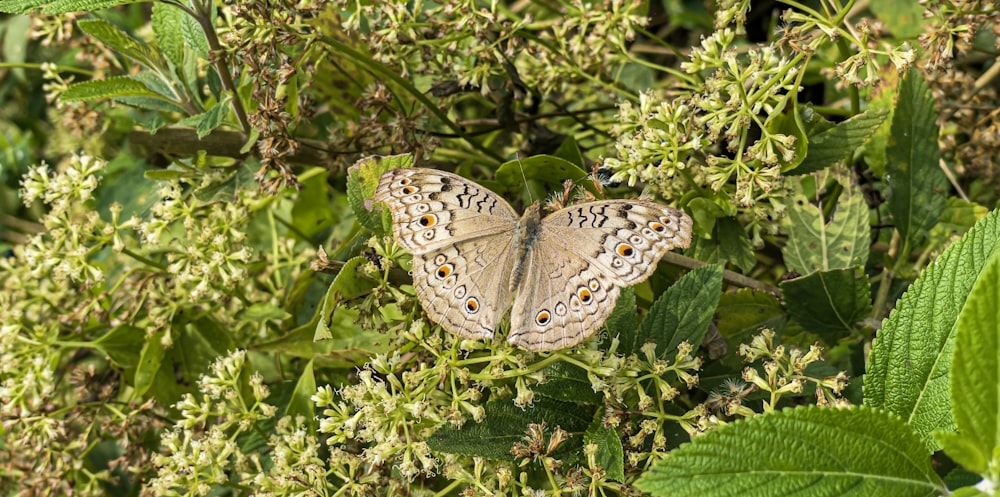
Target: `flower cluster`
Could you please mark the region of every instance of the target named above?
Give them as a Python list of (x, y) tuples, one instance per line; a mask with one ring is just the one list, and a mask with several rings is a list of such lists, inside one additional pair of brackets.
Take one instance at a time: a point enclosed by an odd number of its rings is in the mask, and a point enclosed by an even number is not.
[[(815, 388), (815, 397), (818, 405), (846, 406), (850, 403), (839, 395), (847, 385), (848, 379), (844, 372), (839, 372), (835, 375), (824, 377), (814, 377), (807, 374), (806, 369), (809, 365), (822, 360), (820, 347), (814, 344), (805, 352), (798, 348), (774, 343), (774, 330), (766, 329), (754, 337), (750, 344), (741, 344), (738, 352), (748, 362), (753, 362), (763, 359), (762, 372), (753, 367), (744, 368), (743, 380), (758, 390), (769, 394), (769, 398), (763, 401), (763, 412), (772, 412), (783, 397), (801, 395), (805, 390), (806, 386), (812, 384)], [(739, 411), (727, 405), (727, 411)]]
[(617, 157), (604, 158), (604, 166), (613, 172), (612, 181), (646, 182), (651, 190), (667, 197), (680, 199), (694, 191), (712, 199), (721, 209), (719, 215), (739, 215), (746, 219), (755, 244), (762, 244), (761, 231), (775, 233), (782, 209), (776, 201), (786, 195), (780, 168), (795, 159), (795, 136), (775, 130), (774, 122), (791, 102), (798, 89), (798, 70), (795, 63), (770, 45), (738, 52), (733, 46), (737, 37), (731, 29), (723, 29), (702, 40), (701, 47), (693, 49), (689, 60), (681, 68), (693, 77), (704, 78), (704, 82), (678, 94), (663, 95), (650, 91), (640, 95), (638, 109), (629, 102), (620, 104), (617, 126), (611, 130), (617, 138), (615, 145)]
[(277, 408), (264, 402), (270, 393), (259, 374), (246, 373), (246, 351), (238, 350), (217, 360), (211, 367), (211, 372), (198, 380), (198, 395), (188, 393), (174, 406), (180, 413), (181, 419), (172, 430), (165, 432), (161, 439), (162, 453), (153, 459), (158, 475), (150, 481), (146, 490), (155, 495), (208, 495), (214, 486), (231, 484), (232, 472), (241, 471), (249, 475), (256, 474), (260, 467), (255, 454), (245, 454), (238, 443), (240, 437), (257, 429), (260, 422), (274, 416)]
[(382, 2), (377, 5), (344, 0), (333, 2), (345, 15), (342, 26), (347, 32), (361, 34), (377, 61), (399, 67), (403, 75), (431, 75), (438, 82), (454, 81), (458, 88), (474, 89), (485, 95), (495, 89), (495, 79), (508, 80), (514, 70), (520, 81), (544, 95), (569, 89), (568, 84), (596, 74), (605, 79), (629, 59), (626, 55), (628, 43), (634, 38), (636, 30), (646, 23), (642, 3), (631, 0), (609, 0), (599, 8), (579, 0), (561, 3), (559, 12), (537, 8), (538, 20), (527, 3), (523, 12), (503, 8), (495, 1), (484, 7), (481, 3), (464, 0), (452, 0), (432, 5), (421, 2)]

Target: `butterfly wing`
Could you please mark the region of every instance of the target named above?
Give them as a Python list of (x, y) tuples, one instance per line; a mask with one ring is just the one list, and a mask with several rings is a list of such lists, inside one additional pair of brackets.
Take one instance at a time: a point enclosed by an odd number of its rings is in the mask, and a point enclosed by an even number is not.
[(652, 275), (658, 261), (669, 250), (690, 245), (692, 221), (684, 212), (649, 201), (635, 200), (610, 200), (575, 205), (559, 210), (542, 220), (538, 237), (530, 252), (527, 271), (513, 304), (509, 342), (529, 350), (553, 350), (575, 345), (591, 335), (602, 325), (613, 309), (622, 287), (637, 284)]
[(393, 232), (395, 241), (413, 254), (413, 271), (414, 287), (421, 303), (429, 317), (450, 332), (464, 337), (477, 339), (492, 338), (497, 323), (510, 305), (511, 295), (507, 285), (511, 269), (513, 236), (519, 218), (508, 203), (492, 192), (458, 175), (425, 168), (405, 168), (388, 171), (381, 176), (373, 201), (385, 203), (393, 217)]

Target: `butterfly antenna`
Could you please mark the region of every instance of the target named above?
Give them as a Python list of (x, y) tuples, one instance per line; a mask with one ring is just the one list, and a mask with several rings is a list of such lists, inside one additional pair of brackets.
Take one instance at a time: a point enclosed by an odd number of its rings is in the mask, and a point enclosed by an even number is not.
[(532, 196), (531, 192), (529, 188), (523, 166), (519, 156), (519, 153), (515, 153), (515, 156), (518, 162), (519, 168), (524, 182), (525, 190), (529, 198), (531, 204), (535, 202)]

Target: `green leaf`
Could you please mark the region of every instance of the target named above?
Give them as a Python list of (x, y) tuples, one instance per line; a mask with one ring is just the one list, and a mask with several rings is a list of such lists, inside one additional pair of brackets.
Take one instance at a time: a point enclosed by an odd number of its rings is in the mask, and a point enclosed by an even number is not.
[(33, 10), (47, 3), (47, 0), (0, 0), (0, 12), (12, 14), (28, 14)]
[(604, 397), (601, 393), (595, 392), (585, 370), (565, 362), (557, 362), (542, 370), (548, 381), (532, 388), (536, 394), (552, 399), (570, 402), (577, 402), (592, 405), (601, 405)]
[(930, 242), (943, 242), (955, 236), (959, 236), (965, 233), (981, 219), (989, 213), (989, 209), (976, 203), (967, 201), (959, 197), (948, 197), (945, 208), (938, 222), (931, 231)]
[[(623, 288), (614, 310), (605, 322), (605, 326), (608, 331), (609, 337), (613, 338), (623, 336), (634, 333), (638, 320), (635, 291), (632, 287)], [(602, 346), (608, 345), (610, 341), (606, 341)]]
[(850, 156), (852, 152), (862, 145), (869, 139), (888, 117), (888, 112), (884, 110), (870, 110), (835, 125), (825, 120), (820, 116), (807, 109), (804, 113), (804, 118), (807, 122), (808, 149), (806, 157), (799, 165), (784, 174), (791, 175), (808, 174), (831, 166)]
[(182, 31), (183, 18), (188, 17), (181, 9), (174, 5), (162, 2), (155, 2), (152, 9), (151, 20), (156, 43), (166, 56), (176, 67), (184, 66), (184, 39)]
[[(297, 232), (310, 239), (315, 235), (327, 229), (335, 223), (335, 213), (331, 205), (331, 196), (327, 171), (322, 168), (313, 168), (298, 176), (299, 181), (302, 185), (292, 209), (291, 222)], [(342, 211), (346, 213), (346, 207)]]
[(359, 297), (368, 293), (377, 286), (376, 282), (360, 274), (358, 267), (369, 262), (365, 257), (359, 256), (346, 261), (330, 286), (322, 307), (321, 316), (314, 335), (314, 340), (328, 339), (333, 337), (330, 330), (331, 321), (334, 314), (341, 302)]
[(300, 375), (285, 411), (285, 415), (293, 418), (298, 415), (303, 416), (308, 424), (315, 422), (315, 405), (311, 398), (317, 392), (313, 361), (309, 361)]
[(872, 3), (871, 10), (888, 29), (895, 39), (911, 39), (916, 38), (923, 33), (927, 22), (924, 15), (925, 7), (919, 2), (911, 0), (883, 0)]
[(835, 496), (842, 497), (928, 497), (944, 495), (948, 492), (930, 464), (930, 454), (908, 427), (896, 417), (868, 408), (841, 409), (806, 407), (767, 414), (732, 423), (693, 439), (691, 443), (682, 446), (657, 463), (635, 483), (638, 488), (655, 496), (692, 497)]
[(939, 129), (936, 120), (937, 113), (934, 107), (934, 99), (919, 70), (911, 70), (901, 83), (896, 110), (892, 121), (891, 142), (887, 151), (886, 180), (891, 189), (888, 200), (889, 208), (897, 229), (904, 240), (903, 255), (915, 248), (938, 219), (944, 207), (949, 184), (939, 165), (940, 153), (938, 146)]
[(734, 353), (738, 344), (750, 342), (753, 336), (760, 333), (762, 329), (769, 328), (780, 334), (785, 327), (786, 317), (785, 311), (776, 297), (766, 292), (747, 289), (740, 289), (735, 292), (723, 292), (716, 313), (719, 317), (717, 325), (719, 332), (726, 341), (729, 353), (720, 359), (717, 368), (710, 364), (711, 369), (700, 375), (700, 386), (708, 390), (730, 378), (734, 372), (739, 372), (744, 366), (743, 358)]
[(224, 98), (214, 105), (205, 112), (186, 117), (177, 123), (178, 126), (188, 126), (196, 128), (198, 139), (204, 138), (220, 125), (221, 125), (231, 108), (228, 98)]
[[(522, 159), (509, 161), (501, 165), (496, 172), (496, 181), (511, 191), (521, 193), (529, 191), (534, 199), (544, 198), (553, 185), (561, 186), (564, 180), (571, 180), (596, 195), (597, 190), (592, 181), (585, 181), (588, 177), (588, 173), (572, 162), (552, 155), (538, 155)], [(527, 186), (524, 179), (528, 180)]]
[(712, 238), (693, 237), (691, 246), (686, 254), (701, 261), (709, 263), (732, 263), (745, 273), (750, 271), (756, 263), (756, 259), (752, 245), (748, 236), (742, 225), (734, 217), (727, 217), (718, 218), (712, 231)]
[(868, 279), (860, 269), (849, 268), (826, 271), (818, 271), (806, 276), (784, 281), (780, 285), (790, 315), (807, 330), (823, 335), (831, 335), (833, 339), (845, 336), (856, 328), (856, 324), (866, 318), (871, 311), (871, 299)]
[(155, 379), (161, 368), (164, 358), (166, 354), (166, 350), (162, 343), (165, 332), (161, 330), (145, 337), (145, 342), (141, 349), (138, 367), (134, 377), (134, 388), (133, 399), (142, 399), (153, 384)]
[(51, 15), (60, 14), (77, 11), (86, 12), (90, 12), (118, 6), (136, 3), (145, 3), (144, 0), (58, 0), (49, 4), (41, 11), (45, 14)]
[(899, 300), (873, 342), (864, 387), (865, 404), (898, 414), (920, 435), (931, 451), (940, 448), (930, 435), (934, 430), (955, 430), (950, 408), (949, 373), (951, 368), (955, 328), (960, 312), (983, 268), (997, 250), (1000, 239), (1000, 211), (995, 210), (977, 224), (959, 240), (942, 253), (935, 262), (927, 267)]
[(449, 424), (436, 431), (428, 440), (428, 444), (434, 451), (483, 457), (492, 460), (515, 461), (510, 449), (525, 437), (529, 424), (545, 423), (545, 434), (550, 434), (557, 426), (574, 435), (559, 446), (552, 456), (560, 458), (581, 453), (582, 435), (587, 428), (596, 409), (582, 408), (576, 404), (537, 397), (532, 406), (523, 409), (514, 405), (510, 397), (488, 401), (484, 406), (486, 417), (481, 423), (467, 422), (459, 429)]
[(605, 470), (607, 479), (619, 482), (624, 482), (624, 452), (620, 435), (614, 427), (605, 427), (603, 423), (603, 417), (600, 413), (592, 422), (584, 434), (584, 444), (596, 444), (598, 448), (595, 459), (598, 465)]
[(557, 150), (552, 155), (565, 160), (577, 166), (582, 169), (585, 169), (585, 159), (581, 152), (577, 142), (573, 136), (568, 136), (563, 141)]
[(706, 265), (689, 272), (657, 299), (636, 331), (622, 336), (621, 353), (639, 353), (642, 346), (648, 341), (657, 342), (656, 357), (672, 360), (676, 354), (678, 345), (685, 341), (696, 347), (700, 344), (707, 330), (719, 301), (722, 287), (722, 268), (717, 265)]
[[(181, 19), (181, 27), (184, 40), (187, 46), (191, 48), (196, 56), (202, 59), (207, 59), (209, 54), (209, 46), (204, 29), (195, 18), (189, 15), (184, 15)], [(211, 9), (211, 21), (210, 25), (214, 25), (217, 14), (215, 9)], [(212, 92), (217, 95), (220, 92)], [(218, 76), (214, 72), (213, 75)]]
[(347, 195), (353, 212), (361, 225), (377, 234), (384, 235), (391, 232), (391, 218), (388, 213), (388, 209), (374, 210), (371, 198), (374, 194), (381, 176), (384, 172), (398, 168), (413, 167), (413, 157), (408, 154), (384, 157), (370, 157), (357, 161), (348, 171)]
[(140, 363), (144, 342), (147, 336), (143, 329), (128, 325), (119, 325), (93, 342), (95, 347), (104, 353), (119, 367), (128, 368), (135, 367)]
[(111, 23), (100, 19), (85, 19), (77, 21), (78, 27), (84, 32), (101, 42), (114, 51), (152, 70), (163, 69), (166, 65), (160, 53), (151, 49), (146, 43), (135, 39)]
[(1000, 251), (996, 251), (981, 272), (958, 318), (951, 375), (951, 385), (952, 411), (958, 433), (936, 433), (937, 438), (949, 456), (969, 470), (989, 478), (990, 469), (998, 466), (1000, 454), (1000, 395), (997, 390), (1000, 383), (1000, 295)]
[(831, 219), (827, 222), (820, 207), (814, 205), (801, 193), (794, 195), (793, 202), (789, 204), (785, 224), (789, 239), (782, 250), (784, 261), (788, 268), (801, 274), (808, 274), (817, 270), (825, 271), (855, 267), (864, 267), (867, 262), (870, 240), (869, 213), (862, 194), (853, 186), (848, 186), (839, 200)]
[(266, 302), (257, 302), (242, 310), (237, 315), (238, 318), (245, 321), (260, 322), (271, 320), (277, 320), (282, 321), (292, 316), (279, 306)]
[(151, 90), (143, 83), (129, 77), (111, 77), (106, 79), (89, 81), (73, 84), (60, 96), (60, 100), (65, 102), (80, 101), (90, 101), (122, 97), (144, 97), (158, 99), (164, 99), (161, 95)]

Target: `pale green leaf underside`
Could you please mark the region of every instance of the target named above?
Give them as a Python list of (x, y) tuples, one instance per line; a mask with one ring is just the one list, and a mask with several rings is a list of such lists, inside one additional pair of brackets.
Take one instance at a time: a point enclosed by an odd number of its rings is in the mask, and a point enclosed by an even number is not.
[(87, 81), (71, 85), (60, 97), (60, 100), (68, 102), (73, 101), (89, 101), (122, 97), (142, 97), (163, 99), (164, 97), (151, 90), (142, 82), (126, 77), (112, 77), (106, 79)]
[(641, 477), (636, 486), (654, 496), (687, 497), (786, 497), (790, 496), (927, 497), (945, 494), (944, 485), (931, 468), (930, 455), (916, 436), (897, 418), (869, 408), (840, 409), (807, 407), (768, 414), (737, 422), (701, 436), (674, 451)]
[(994, 211), (984, 218), (925, 269), (899, 301), (874, 340), (864, 387), (865, 404), (898, 414), (919, 434), (931, 451), (940, 448), (930, 435), (934, 430), (954, 430), (950, 404), (949, 372), (951, 368), (955, 325), (966, 300), (982, 270), (997, 249), (1000, 238), (1000, 211)]
[(870, 237), (867, 207), (862, 196), (855, 186), (848, 186), (839, 200), (831, 220), (826, 223), (820, 207), (813, 205), (803, 194), (796, 194), (789, 206), (787, 220), (789, 240), (782, 250), (784, 260), (790, 269), (804, 275), (816, 271), (825, 271), (855, 267), (864, 267), (867, 261)]

